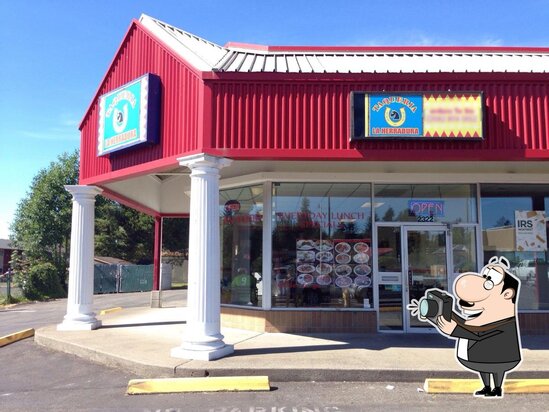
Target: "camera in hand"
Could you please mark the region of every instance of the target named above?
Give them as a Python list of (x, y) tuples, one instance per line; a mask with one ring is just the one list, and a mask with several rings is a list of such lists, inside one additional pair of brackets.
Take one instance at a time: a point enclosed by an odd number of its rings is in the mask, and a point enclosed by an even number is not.
[(419, 317), (430, 321), (436, 324), (436, 319), (442, 315), (445, 320), (450, 321), (451, 319), (453, 302), (453, 297), (440, 289), (430, 289), (426, 291), (424, 298), (423, 296), (419, 301)]

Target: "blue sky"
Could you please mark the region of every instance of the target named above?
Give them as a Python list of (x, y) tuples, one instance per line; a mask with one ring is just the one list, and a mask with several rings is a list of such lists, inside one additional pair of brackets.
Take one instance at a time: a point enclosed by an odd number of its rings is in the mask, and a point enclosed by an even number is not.
[(132, 20), (144, 13), (222, 45), (229, 41), (275, 45), (444, 45), (549, 46), (549, 0), (499, 1), (390, 0), (303, 1), (293, 0), (260, 1), (212, 0), (206, 2), (178, 0), (153, 1), (127, 0), (108, 1), (30, 0), (0, 0), (0, 143), (0, 164), (2, 175), (0, 186), (0, 238), (8, 237), (8, 228), (18, 203), (27, 193), (33, 177), (63, 152), (70, 152), (79, 147), (78, 125), (109, 65)]

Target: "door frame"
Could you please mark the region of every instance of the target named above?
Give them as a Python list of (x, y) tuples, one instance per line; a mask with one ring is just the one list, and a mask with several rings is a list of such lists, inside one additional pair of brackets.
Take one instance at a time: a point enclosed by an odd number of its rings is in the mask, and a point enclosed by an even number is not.
[(409, 290), (408, 255), (408, 233), (411, 231), (442, 231), (445, 235), (446, 263), (446, 270), (447, 290), (451, 291), (453, 279), (453, 269), (452, 242), (451, 231), (447, 224), (435, 224), (431, 223), (427, 225), (423, 224), (401, 224), (401, 252), (402, 274), (401, 278), (402, 282), (403, 325), (403, 333), (437, 333), (435, 327), (430, 327), (424, 328), (414, 327), (410, 325), (410, 318), (408, 314), (407, 306), (410, 302)]
[[(379, 287), (382, 284), (397, 284), (401, 286), (403, 304), (408, 282), (407, 276), (402, 276), (405, 272), (404, 267), (404, 244), (408, 241), (404, 234), (405, 228), (409, 230), (420, 230), (426, 228), (430, 228), (438, 230), (442, 229), (446, 231), (447, 235), (447, 243), (446, 241), (447, 255), (448, 283), (448, 292), (453, 293), (454, 281), (457, 275), (454, 271), (453, 240), (453, 229), (459, 227), (473, 228), (475, 232), (476, 251), (475, 256), (477, 266), (476, 271), (480, 270), (479, 266), (482, 259), (480, 257), (482, 252), (481, 241), (481, 232), (479, 223), (464, 223), (452, 224), (443, 222), (439, 223), (399, 222), (374, 222), (372, 231), (373, 261), (372, 267), (374, 274), (373, 278), (374, 296), (374, 307), (376, 310), (377, 330), (381, 333), (403, 333), (407, 332), (420, 333), (426, 333), (419, 328), (412, 328), (412, 330), (407, 330), (405, 326), (408, 322), (403, 320), (403, 326), (400, 330), (381, 329), (380, 318)], [(401, 270), (398, 272), (388, 272), (380, 273), (379, 268), (378, 241), (378, 229), (381, 227), (391, 227), (399, 229), (401, 246), (400, 255)], [(407, 316), (405, 305), (402, 312), (403, 319)], [(395, 279), (389, 281), (381, 278), (390, 278)], [(431, 332), (428, 327), (426, 332)]]

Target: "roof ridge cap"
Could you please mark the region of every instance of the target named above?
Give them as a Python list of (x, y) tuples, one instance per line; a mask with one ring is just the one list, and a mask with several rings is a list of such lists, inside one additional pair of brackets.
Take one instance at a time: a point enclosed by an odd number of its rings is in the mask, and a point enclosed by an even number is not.
[(200, 71), (210, 71), (215, 69), (217, 63), (228, 54), (230, 50), (213, 42), (152, 17), (144, 14), (142, 14), (139, 22), (145, 27), (158, 36), (160, 40), (170, 47), (177, 53), (181, 55), (193, 66)]
[(189, 36), (199, 40), (223, 50), (227, 50), (227, 48), (216, 43), (206, 39), (193, 33), (187, 31), (173, 25), (151, 16), (145, 14), (141, 14), (139, 21), (140, 23), (147, 19), (149, 19), (158, 24), (158, 23), (174, 29), (179, 31)]

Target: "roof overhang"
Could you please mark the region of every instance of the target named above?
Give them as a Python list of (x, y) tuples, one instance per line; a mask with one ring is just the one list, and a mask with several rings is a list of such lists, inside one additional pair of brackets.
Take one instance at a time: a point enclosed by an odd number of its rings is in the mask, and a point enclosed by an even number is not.
[[(518, 161), (514, 162), (502, 161), (485, 162), (465, 161), (434, 161), (426, 162), (404, 161), (362, 162), (334, 161), (330, 162), (330, 170), (326, 171), (326, 163), (321, 161), (302, 161), (298, 162), (274, 160), (235, 160), (230, 166), (220, 170), (220, 189), (224, 189), (262, 184), (266, 182), (275, 182), (366, 183), (373, 182), (378, 184), (393, 183), (405, 184), (430, 183), (444, 184), (449, 183), (514, 183), (518, 184), (531, 183), (548, 183), (549, 163), (545, 161)], [(188, 216), (190, 209), (190, 197), (191, 185), (190, 170), (184, 167), (178, 167), (170, 171), (153, 173), (99, 185), (104, 191), (102, 195), (147, 214), (158, 217), (169, 217)]]

